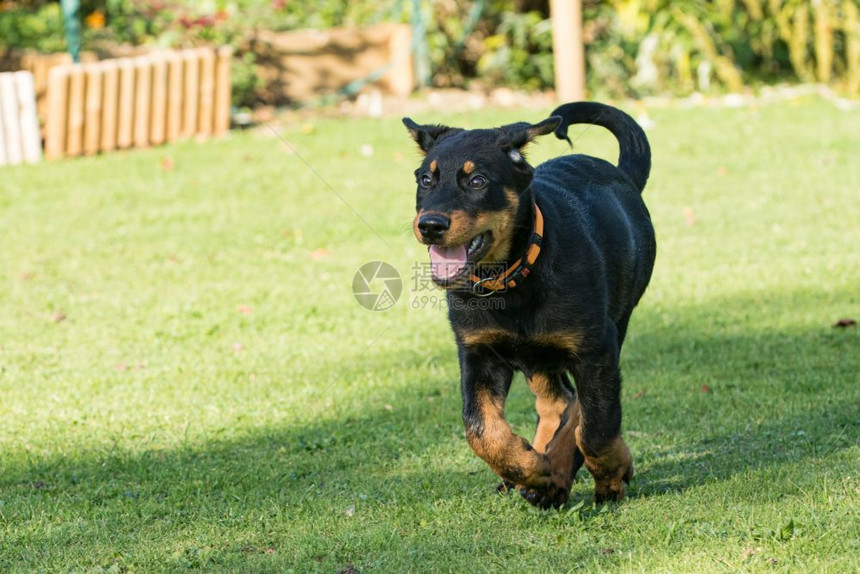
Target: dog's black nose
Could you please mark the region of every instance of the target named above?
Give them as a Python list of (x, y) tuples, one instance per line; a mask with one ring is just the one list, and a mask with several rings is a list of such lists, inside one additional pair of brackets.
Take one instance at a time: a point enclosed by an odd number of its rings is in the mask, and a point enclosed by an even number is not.
[(444, 233), (450, 226), (450, 219), (440, 214), (423, 215), (419, 220), (418, 228), (424, 238), (429, 240), (440, 239)]

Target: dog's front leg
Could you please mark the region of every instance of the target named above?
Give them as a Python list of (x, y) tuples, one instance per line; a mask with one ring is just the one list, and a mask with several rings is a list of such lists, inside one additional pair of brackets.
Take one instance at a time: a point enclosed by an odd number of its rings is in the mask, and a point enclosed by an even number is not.
[(526, 497), (531, 503), (545, 507), (562, 505), (566, 500), (567, 493), (560, 497), (552, 480), (552, 465), (548, 456), (534, 450), (526, 439), (514, 433), (504, 417), (504, 406), (514, 370), (500, 357), (492, 353), (464, 349), (460, 351), (461, 363), (461, 387), (463, 398), (463, 416), (467, 439), (474, 452), (486, 462), (504, 480), (534, 493), (533, 497)]

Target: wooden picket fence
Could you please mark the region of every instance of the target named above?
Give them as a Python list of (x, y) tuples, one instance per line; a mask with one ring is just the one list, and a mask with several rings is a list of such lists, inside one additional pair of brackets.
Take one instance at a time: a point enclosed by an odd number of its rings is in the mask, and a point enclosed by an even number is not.
[(68, 156), (88, 155), (120, 149), (156, 145), (182, 138), (202, 138), (227, 133), (230, 120), (230, 73), (231, 47), (207, 48), (158, 52), (136, 57), (105, 60), (98, 62), (51, 67), (48, 80), (45, 143), (45, 156), (50, 159)]
[(33, 73), (21, 72), (0, 73), (0, 165), (15, 165), (23, 162), (34, 163), (41, 159), (41, 145), (35, 98)]
[[(33, 74), (38, 117), (43, 119), (46, 114), (46, 97), (49, 69), (61, 65), (69, 65), (73, 63), (72, 56), (66, 52), (50, 53), (46, 54), (27, 49), (0, 49), (0, 71), (27, 71)], [(98, 61), (98, 55), (92, 52), (82, 51), (80, 55), (80, 61), (85, 63)]]

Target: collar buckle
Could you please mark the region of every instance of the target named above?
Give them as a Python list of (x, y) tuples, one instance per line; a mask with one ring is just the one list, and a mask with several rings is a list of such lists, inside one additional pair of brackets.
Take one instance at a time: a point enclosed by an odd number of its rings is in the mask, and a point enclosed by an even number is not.
[(478, 289), (484, 289), (482, 284), (494, 280), (494, 277), (489, 277), (480, 279), (476, 282), (474, 282), (470, 290), (472, 294), (476, 296), (481, 298), (488, 297), (492, 295), (497, 292), (497, 290), (487, 289), (483, 292), (478, 291)]

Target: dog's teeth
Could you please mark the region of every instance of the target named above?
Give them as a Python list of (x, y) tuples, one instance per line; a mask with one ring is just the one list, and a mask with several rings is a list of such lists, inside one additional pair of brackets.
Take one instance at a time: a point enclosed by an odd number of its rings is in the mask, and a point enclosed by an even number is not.
[(470, 252), (476, 249), (479, 243), (479, 237), (475, 237), (471, 242), (469, 248)]

